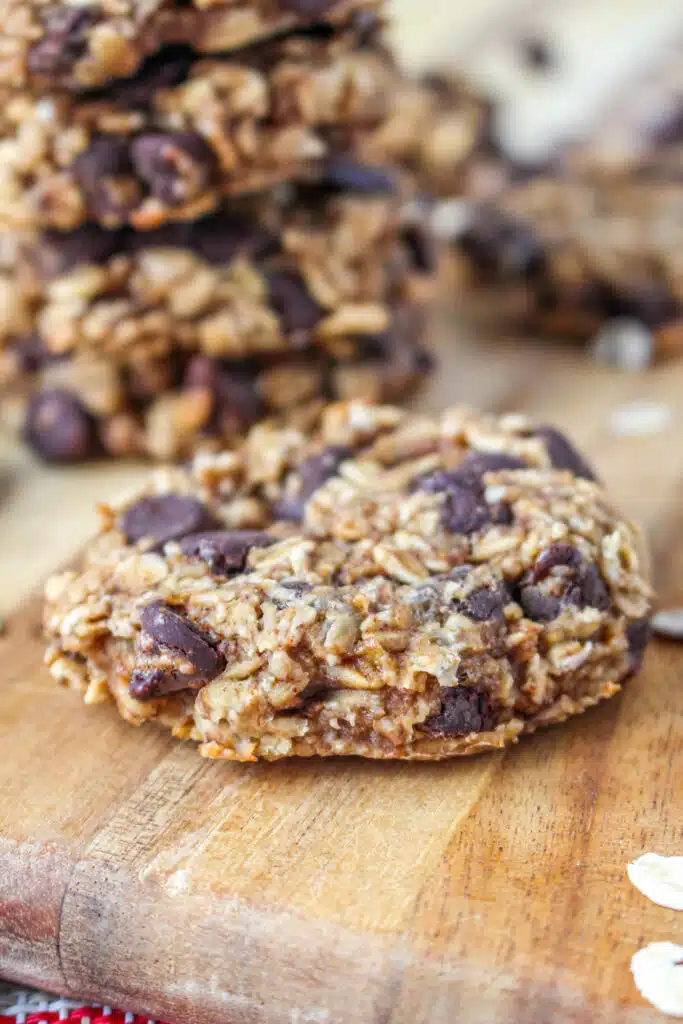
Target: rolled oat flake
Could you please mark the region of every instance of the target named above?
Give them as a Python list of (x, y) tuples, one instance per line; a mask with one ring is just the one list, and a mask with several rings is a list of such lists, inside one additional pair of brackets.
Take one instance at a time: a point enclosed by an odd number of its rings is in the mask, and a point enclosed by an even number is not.
[(636, 986), (643, 997), (661, 1012), (677, 1018), (683, 1018), (683, 946), (668, 942), (654, 942), (638, 951), (631, 960), (631, 968)]
[(630, 881), (639, 891), (654, 903), (673, 910), (683, 910), (683, 856), (662, 856), (655, 853), (646, 853), (628, 865), (627, 871)]

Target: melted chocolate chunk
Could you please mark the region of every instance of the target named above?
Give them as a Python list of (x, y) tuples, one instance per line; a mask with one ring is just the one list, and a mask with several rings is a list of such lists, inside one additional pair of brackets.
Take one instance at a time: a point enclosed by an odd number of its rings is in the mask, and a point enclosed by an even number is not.
[(189, 535), (214, 528), (217, 524), (208, 508), (195, 498), (185, 495), (165, 494), (143, 498), (126, 510), (122, 517), (120, 525), (129, 543), (134, 543), (142, 539), (152, 540), (156, 549), (161, 549), (170, 540), (178, 540)]
[(558, 616), (564, 607), (573, 606), (578, 608), (593, 607), (603, 611), (610, 607), (609, 592), (597, 566), (586, 560), (579, 550), (569, 543), (554, 543), (540, 555), (534, 567), (522, 582), (519, 592), (519, 602), (529, 618), (538, 622), (552, 621)]
[(457, 686), (443, 690), (440, 712), (425, 721), (423, 729), (433, 735), (447, 737), (463, 736), (475, 733), (490, 731), (495, 726), (495, 717), (492, 711), (488, 695), (469, 687)]
[(271, 305), (281, 319), (285, 334), (289, 336), (293, 345), (306, 345), (310, 340), (311, 334), (324, 315), (324, 311), (310, 294), (303, 279), (297, 274), (286, 271), (278, 271), (269, 276), (269, 296)]
[(53, 230), (45, 231), (42, 236), (42, 245), (39, 253), (41, 272), (48, 279), (68, 272), (78, 266), (85, 264), (103, 264), (124, 247), (121, 232), (106, 230), (93, 223), (88, 223), (68, 232), (60, 232)]
[(152, 195), (168, 206), (182, 205), (198, 197), (208, 185), (216, 169), (216, 157), (204, 139), (196, 132), (170, 132), (163, 134), (148, 134), (137, 137), (132, 144), (132, 160), (139, 175), (146, 183)]
[(143, 649), (147, 644), (152, 651), (176, 654), (193, 667), (190, 673), (163, 667), (142, 668), (133, 673), (130, 686), (131, 695), (140, 700), (152, 699), (188, 689), (198, 689), (221, 673), (225, 666), (225, 659), (214, 647), (210, 638), (185, 618), (182, 612), (156, 600), (142, 611), (141, 621)]
[(184, 537), (180, 543), (181, 552), (188, 558), (201, 560), (207, 563), (210, 573), (215, 576), (232, 576), (244, 570), (248, 553), (253, 547), (264, 547), (276, 542), (274, 538), (264, 531), (250, 530), (221, 530), (194, 533)]
[(72, 165), (73, 174), (79, 183), (87, 199), (93, 214), (100, 218), (113, 215), (120, 216), (124, 215), (135, 200), (128, 189), (118, 187), (118, 183), (132, 180), (133, 166), (131, 161), (129, 141), (125, 136), (101, 135), (93, 140), (89, 148), (77, 156)]
[(49, 389), (34, 393), (29, 400), (23, 434), (25, 440), (41, 458), (48, 462), (61, 463), (73, 463), (86, 460), (98, 451), (98, 443), (95, 421), (74, 395), (67, 391), (59, 389)]
[(439, 252), (434, 238), (425, 225), (418, 223), (412, 223), (404, 227), (402, 233), (402, 239), (411, 256), (413, 267), (420, 274), (433, 274), (437, 271), (439, 263)]
[(535, 277), (542, 268), (545, 258), (541, 245), (528, 225), (487, 206), (480, 206), (471, 225), (457, 239), (458, 244), (477, 269), (486, 277), (516, 280)]
[(133, 76), (110, 83), (102, 92), (103, 96), (111, 102), (131, 110), (149, 107), (161, 91), (181, 84), (187, 77), (195, 57), (190, 47), (181, 46), (169, 46), (147, 59)]
[(482, 586), (472, 591), (459, 605), (459, 610), (473, 620), (480, 622), (502, 619), (505, 606), (509, 602), (509, 597), (503, 587), (491, 586)]
[(396, 182), (391, 172), (384, 168), (358, 163), (346, 157), (333, 157), (326, 165), (324, 176), (324, 183), (328, 188), (345, 192), (354, 192), (372, 194), (392, 194), (396, 188)]
[(555, 428), (548, 426), (541, 426), (535, 431), (535, 435), (545, 443), (553, 467), (560, 470), (568, 470), (578, 477), (593, 481), (597, 481), (597, 476), (590, 465), (572, 444), (567, 437)]
[(43, 14), (44, 36), (31, 49), (28, 56), (28, 67), (32, 73), (43, 76), (59, 76), (68, 74), (79, 59), (83, 57), (87, 50), (87, 34), (90, 28), (101, 20), (101, 13), (94, 4), (88, 7), (55, 5), (46, 8)]
[(231, 433), (233, 429), (242, 432), (259, 420), (264, 414), (265, 404), (257, 389), (254, 373), (250, 370), (226, 363), (201, 355), (195, 355), (188, 364), (183, 381), (184, 388), (204, 388), (210, 391), (214, 401), (213, 418), (215, 430), (218, 434)]
[(336, 475), (341, 464), (353, 455), (352, 449), (344, 446), (330, 446), (318, 455), (313, 456), (297, 467), (300, 478), (300, 489), (295, 493), (285, 493), (273, 504), (273, 511), (276, 518), (300, 522), (303, 518), (307, 501), (327, 480)]
[(453, 478), (459, 483), (466, 486), (483, 486), (483, 479), (486, 474), (508, 470), (512, 471), (529, 469), (528, 465), (517, 457), (504, 453), (471, 452), (453, 473)]
[(527, 469), (526, 464), (512, 456), (502, 454), (470, 453), (455, 471), (438, 470), (428, 475), (418, 482), (419, 489), (434, 493), (442, 493), (446, 495), (442, 511), (442, 520), (444, 527), (452, 532), (468, 535), (475, 532), (490, 522), (506, 524), (512, 521), (512, 511), (505, 505), (488, 506), (484, 496), (484, 477), (486, 473), (504, 470)]

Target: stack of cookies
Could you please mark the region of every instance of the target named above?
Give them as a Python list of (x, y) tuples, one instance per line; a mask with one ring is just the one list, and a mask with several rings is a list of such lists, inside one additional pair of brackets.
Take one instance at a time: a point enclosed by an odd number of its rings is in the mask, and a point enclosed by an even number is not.
[(434, 258), (409, 181), (382, 162), (382, 140), (401, 79), (382, 38), (380, 0), (92, 0), (82, 3), (0, 0), (0, 378), (3, 412), (41, 456), (53, 461), (76, 461), (100, 453), (178, 459), (202, 448), (216, 449), (274, 410), (305, 420), (328, 398), (397, 398), (408, 392), (428, 368), (421, 303)]

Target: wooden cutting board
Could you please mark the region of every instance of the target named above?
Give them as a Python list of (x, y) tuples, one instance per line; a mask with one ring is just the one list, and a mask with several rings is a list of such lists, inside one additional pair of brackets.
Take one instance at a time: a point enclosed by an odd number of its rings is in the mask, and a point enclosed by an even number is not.
[[(203, 762), (192, 749), (151, 726), (135, 729), (120, 722), (111, 707), (85, 708), (76, 695), (56, 688), (40, 666), (39, 601), (32, 597), (15, 612), (10, 608), (76, 548), (92, 525), (92, 503), (140, 476), (140, 467), (45, 471), (7, 446), (0, 523), (1, 598), (8, 616), (0, 652), (0, 974), (11, 979), (133, 1009), (170, 1021), (233, 1024), (544, 1024), (560, 1022), (639, 1024), (660, 1019), (640, 998), (630, 979), (629, 958), (646, 941), (683, 939), (683, 916), (654, 906), (632, 888), (625, 875), (626, 863), (645, 851), (683, 854), (683, 648), (660, 642), (649, 654), (645, 671), (623, 695), (568, 725), (541, 733), (508, 752), (455, 763), (399, 765), (343, 760), (244, 766)], [(683, 447), (681, 436), (683, 365), (666, 365), (638, 377), (598, 368), (577, 352), (555, 345), (478, 342), (445, 311), (439, 333), (443, 369), (421, 403), (434, 410), (459, 399), (497, 410), (524, 407), (534, 416), (563, 424), (588, 449), (626, 512), (647, 524), (657, 578), (666, 601), (681, 600)], [(639, 419), (666, 420), (649, 436), (623, 437), (614, 424), (636, 425)]]

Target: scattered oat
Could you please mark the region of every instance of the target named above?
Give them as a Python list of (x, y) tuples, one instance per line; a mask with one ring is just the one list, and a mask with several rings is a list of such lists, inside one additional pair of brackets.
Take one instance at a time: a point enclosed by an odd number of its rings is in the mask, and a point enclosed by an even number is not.
[(644, 895), (654, 903), (673, 910), (683, 910), (683, 856), (663, 856), (653, 853), (646, 853), (627, 866), (628, 876), (633, 885)]
[(636, 986), (643, 997), (660, 1011), (675, 1017), (683, 1018), (683, 946), (668, 942), (657, 942), (650, 944), (637, 952), (631, 960), (631, 968)]
[(683, 607), (678, 608), (664, 609), (658, 612), (652, 617), (651, 622), (652, 628), (655, 633), (670, 639), (683, 639)]
[(663, 431), (669, 427), (673, 421), (673, 413), (669, 406), (656, 402), (647, 400), (640, 400), (621, 406), (614, 410), (610, 418), (610, 425), (613, 432), (619, 436), (632, 437), (655, 434)]
[(641, 321), (630, 318), (619, 318), (608, 322), (600, 329), (590, 346), (590, 351), (595, 360), (620, 369), (633, 372), (645, 370), (652, 364), (654, 356), (654, 340), (651, 332)]

